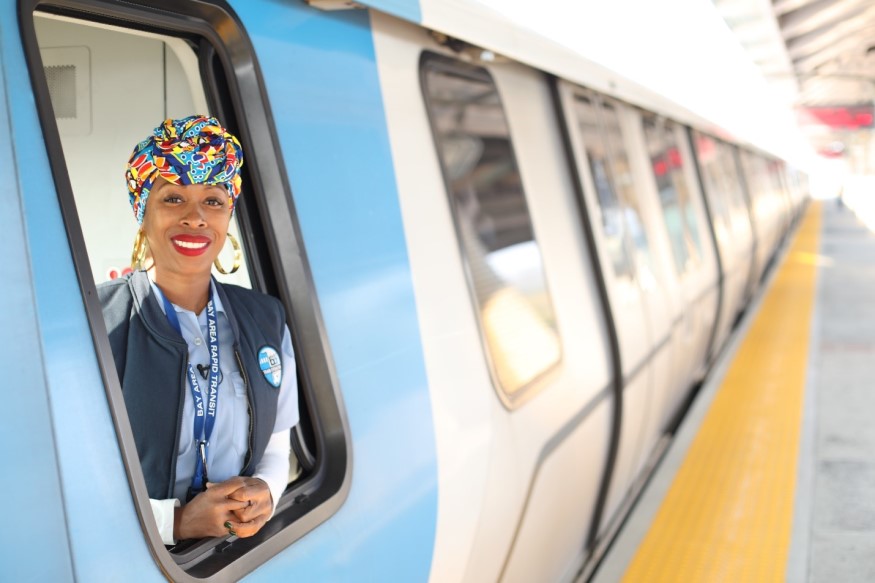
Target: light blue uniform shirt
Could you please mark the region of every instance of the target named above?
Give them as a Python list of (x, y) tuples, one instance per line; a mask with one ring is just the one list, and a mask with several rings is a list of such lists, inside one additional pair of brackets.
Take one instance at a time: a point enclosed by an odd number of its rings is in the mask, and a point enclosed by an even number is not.
[[(211, 282), (213, 299), (218, 319), (220, 374), (216, 420), (210, 440), (207, 464), (209, 481), (218, 483), (240, 474), (248, 448), (249, 416), (246, 389), (233, 349), (233, 331), (213, 282)], [(177, 458), (174, 497), (184, 502), (194, 474), (197, 448), (193, 430), (195, 410), (191, 390), (186, 380), (184, 387), (184, 401)], [(285, 325), (281, 349), (282, 367), (283, 372), (273, 433), (285, 432), (299, 422), (297, 380), (294, 355), (289, 330)], [(190, 363), (194, 366), (200, 365), (209, 366), (209, 339), (205, 309), (197, 316), (193, 312), (172, 304), (178, 316), (182, 336), (188, 345)], [(281, 493), (285, 488), (288, 476), (288, 454), (285, 452), (285, 468), (262, 467), (266, 464), (273, 465), (284, 456), (270, 455), (271, 448), (283, 445), (288, 453), (289, 443), (287, 436), (283, 444), (271, 439), (263, 460), (256, 469), (255, 475), (265, 480), (272, 491), (275, 506)], [(198, 372), (198, 383), (203, 395), (208, 393), (208, 381)], [(150, 280), (163, 312), (164, 306), (160, 289)], [(247, 371), (249, 375), (263, 374), (259, 371)]]

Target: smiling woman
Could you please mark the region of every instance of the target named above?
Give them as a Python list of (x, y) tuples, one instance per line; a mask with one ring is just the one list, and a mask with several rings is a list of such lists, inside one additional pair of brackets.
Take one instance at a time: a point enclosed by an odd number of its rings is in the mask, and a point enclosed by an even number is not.
[(179, 540), (228, 535), (246, 537), (256, 534), (272, 516), (286, 484), (289, 471), (290, 429), (299, 421), (294, 355), (282, 305), (275, 299), (255, 291), (216, 282), (210, 272), (224, 243), (242, 181), (238, 173), (244, 160), (240, 143), (213, 118), (192, 116), (178, 120), (168, 119), (136, 147), (125, 172), (131, 205), (140, 227), (134, 247), (132, 274), (98, 286), (108, 333), (149, 494), (150, 502), (164, 544), (173, 545)]

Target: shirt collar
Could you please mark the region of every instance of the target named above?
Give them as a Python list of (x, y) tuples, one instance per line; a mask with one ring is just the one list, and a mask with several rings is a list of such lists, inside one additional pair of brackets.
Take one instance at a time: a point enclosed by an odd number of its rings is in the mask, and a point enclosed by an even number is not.
[[(210, 282), (213, 301), (216, 313), (225, 313), (221, 299), (220, 295), (217, 291), (215, 278), (211, 278)], [(153, 291), (158, 298), (164, 298), (163, 294), (158, 286), (156, 285), (151, 276), (148, 279)], [(198, 315), (193, 312), (171, 303), (177, 313), (190, 313), (196, 316)], [(164, 302), (159, 300), (158, 304), (166, 316)]]

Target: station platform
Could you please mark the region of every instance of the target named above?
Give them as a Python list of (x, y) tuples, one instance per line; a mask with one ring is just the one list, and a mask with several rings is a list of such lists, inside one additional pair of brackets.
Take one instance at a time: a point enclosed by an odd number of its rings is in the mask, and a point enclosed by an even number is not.
[(875, 582), (875, 336), (875, 236), (851, 210), (830, 200), (810, 204), (764, 286), (714, 367), (660, 465), (593, 577), (595, 583), (634, 582)]

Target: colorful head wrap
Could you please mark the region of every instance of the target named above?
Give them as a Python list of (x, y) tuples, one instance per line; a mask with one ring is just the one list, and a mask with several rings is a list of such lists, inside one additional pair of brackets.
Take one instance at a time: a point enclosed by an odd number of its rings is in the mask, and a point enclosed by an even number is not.
[(214, 117), (194, 115), (181, 119), (167, 119), (153, 131), (153, 135), (139, 143), (135, 148), (127, 166), (126, 177), (130, 200), (137, 222), (142, 224), (148, 197), (155, 180), (159, 176), (174, 184), (187, 185), (195, 184), (224, 185), (229, 192), (231, 213), (239, 195), (242, 181), (239, 172), (243, 162), (241, 145), (236, 137), (227, 132)]

